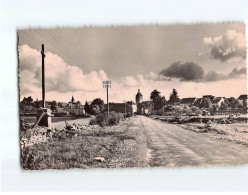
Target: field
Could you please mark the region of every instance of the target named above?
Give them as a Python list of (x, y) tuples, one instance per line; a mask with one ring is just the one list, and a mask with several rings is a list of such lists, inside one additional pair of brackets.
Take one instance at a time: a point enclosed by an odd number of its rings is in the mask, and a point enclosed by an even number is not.
[[(80, 168), (103, 168), (107, 167), (111, 168), (134, 167), (142, 167), (146, 166), (145, 158), (146, 156), (146, 141), (144, 133), (140, 127), (140, 123), (137, 122), (137, 118), (134, 117), (121, 122), (119, 125), (110, 127), (103, 128), (99, 127), (91, 129), (83, 128), (77, 136), (72, 136), (71, 138), (61, 139), (52, 138), (44, 142), (39, 142), (31, 146), (22, 148), (22, 155), (21, 159), (23, 168), (26, 169), (38, 170), (43, 169), (57, 169)], [(84, 124), (83, 127), (87, 127)]]
[[(182, 116), (180, 120), (176, 120), (169, 116), (150, 116), (156, 120), (159, 120), (165, 122), (170, 122), (187, 130), (193, 131), (197, 133), (200, 133), (205, 136), (223, 141), (229, 141), (231, 142), (248, 146), (248, 129), (247, 116), (243, 115), (239, 117), (228, 118), (227, 116), (223, 117), (224, 116), (218, 116), (196, 117), (197, 118), (192, 117), (191, 119), (185, 119), (187, 118)], [(191, 120), (196, 122), (187, 122), (187, 120)]]
[(244, 123), (224, 124), (217, 124), (215, 123), (207, 125), (202, 123), (188, 123), (186, 124), (180, 124), (179, 126), (192, 131), (206, 135), (206, 136), (214, 138), (225, 141), (230, 141), (238, 144), (242, 144), (248, 146), (248, 123)]

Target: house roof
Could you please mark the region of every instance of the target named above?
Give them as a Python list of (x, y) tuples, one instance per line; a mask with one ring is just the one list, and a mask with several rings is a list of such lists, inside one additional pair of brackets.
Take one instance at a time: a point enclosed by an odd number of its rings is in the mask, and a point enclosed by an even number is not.
[(182, 98), (181, 102), (179, 103), (184, 104), (191, 104), (197, 99), (194, 97), (192, 98)]
[(241, 95), (237, 98), (240, 100), (244, 100), (247, 99), (247, 94), (245, 95)]
[(71, 102), (71, 101), (68, 103), (75, 104), (80, 104), (80, 102)]
[(194, 105), (200, 105), (202, 102), (203, 98), (196, 98), (195, 102), (194, 100)]
[(213, 104), (217, 104), (222, 98), (223, 97), (215, 97), (212, 101)]
[(216, 96), (211, 95), (204, 95), (203, 98), (210, 98), (210, 99), (212, 102), (215, 97)]

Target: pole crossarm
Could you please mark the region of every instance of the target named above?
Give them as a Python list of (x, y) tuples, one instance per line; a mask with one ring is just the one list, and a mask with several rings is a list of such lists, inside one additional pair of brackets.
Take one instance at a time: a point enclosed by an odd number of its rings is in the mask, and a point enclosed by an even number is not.
[(111, 80), (105, 80), (107, 81), (103, 81), (102, 85), (103, 83), (103, 88), (106, 88), (107, 94), (107, 101), (108, 113), (108, 117), (109, 115), (109, 101), (108, 92), (108, 88), (111, 88), (111, 84), (112, 84)]

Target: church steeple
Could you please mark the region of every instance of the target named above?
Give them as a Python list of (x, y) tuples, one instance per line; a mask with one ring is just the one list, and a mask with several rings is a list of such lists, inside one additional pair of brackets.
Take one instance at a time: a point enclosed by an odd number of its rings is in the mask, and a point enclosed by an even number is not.
[(143, 96), (140, 91), (140, 89), (138, 89), (138, 93), (136, 95), (136, 104), (138, 104), (142, 102), (143, 100)]
[(75, 101), (73, 95), (71, 101), (73, 103)]

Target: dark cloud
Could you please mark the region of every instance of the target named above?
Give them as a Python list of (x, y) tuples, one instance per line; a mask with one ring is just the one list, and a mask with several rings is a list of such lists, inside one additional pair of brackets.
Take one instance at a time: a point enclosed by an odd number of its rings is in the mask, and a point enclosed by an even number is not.
[(211, 37), (206, 37), (203, 39), (204, 43), (208, 45), (210, 49), (209, 52), (210, 57), (217, 59), (223, 62), (228, 60), (234, 58), (246, 59), (246, 44), (245, 35), (242, 33), (238, 32), (234, 30), (228, 30), (223, 36)]
[(174, 62), (167, 68), (163, 70), (158, 74), (160, 74), (167, 77), (168, 78), (177, 78), (181, 80), (182, 81), (188, 81), (205, 82), (209, 82), (223, 80), (240, 77), (242, 75), (246, 75), (246, 68), (241, 68), (239, 69), (235, 68), (228, 74), (222, 74), (215, 71), (210, 71), (207, 73), (205, 73), (204, 69), (200, 66), (192, 62), (181, 63), (179, 62)]
[(240, 68), (239, 70), (236, 68), (234, 68), (229, 74), (228, 76), (231, 77), (236, 77), (240, 75), (245, 74), (247, 73), (247, 69), (245, 68)]
[(214, 71), (211, 71), (206, 74), (204, 80), (207, 81), (211, 81), (226, 80), (228, 79), (240, 77), (241, 75), (245, 75), (246, 73), (246, 68), (242, 68), (238, 70), (239, 69), (235, 68), (228, 74), (221, 74)]
[(205, 75), (204, 80), (205, 81), (214, 81), (225, 80), (227, 79), (227, 75), (215, 72), (216, 71), (210, 71)]
[(242, 58), (242, 59), (246, 59), (246, 50), (244, 49), (237, 49), (225, 48), (221, 46), (212, 46), (209, 52), (210, 52), (210, 56), (211, 56), (216, 59), (218, 59), (223, 62), (235, 57)]
[(181, 63), (179, 62), (174, 62), (167, 68), (161, 71), (160, 74), (165, 76), (167, 77), (178, 78), (183, 81), (195, 81), (203, 79), (204, 75), (204, 69), (200, 66), (192, 62)]

